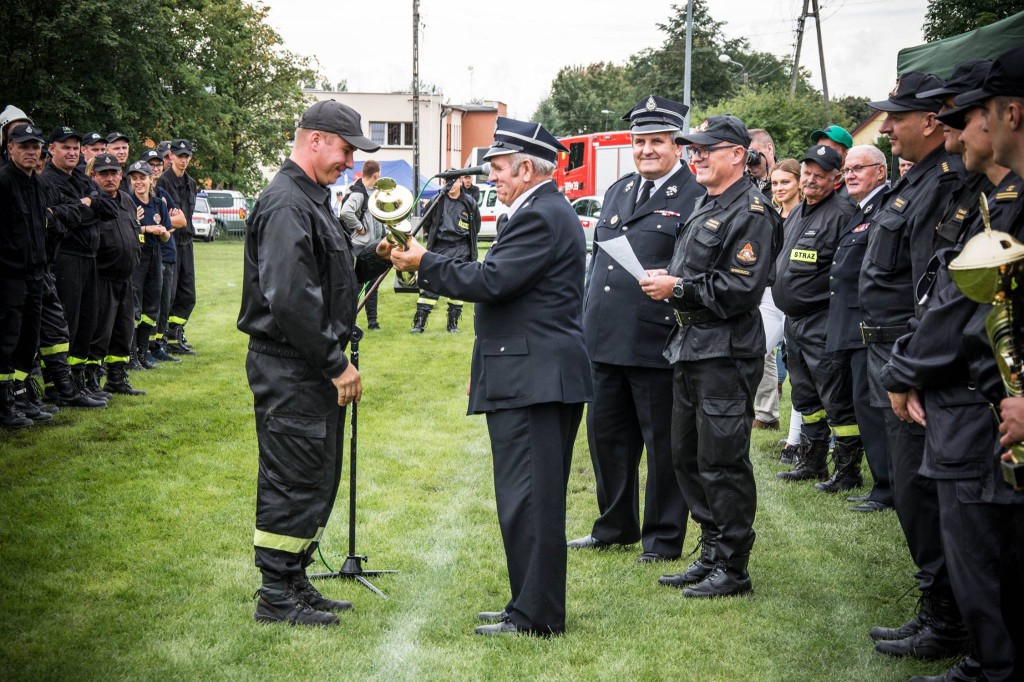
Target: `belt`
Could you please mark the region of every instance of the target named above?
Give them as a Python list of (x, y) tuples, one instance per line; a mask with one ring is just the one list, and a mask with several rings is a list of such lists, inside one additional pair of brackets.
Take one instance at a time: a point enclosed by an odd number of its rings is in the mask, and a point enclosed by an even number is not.
[(305, 356), (297, 349), (290, 345), (266, 339), (250, 338), (248, 346), (249, 350), (263, 354), (284, 358), (293, 359), (305, 359)]
[(678, 325), (681, 326), (720, 320), (720, 318), (711, 311), (706, 309), (695, 311), (684, 311), (674, 310), (675, 317)]
[(872, 343), (893, 343), (902, 336), (908, 333), (907, 325), (891, 326), (869, 327), (860, 322), (861, 339), (865, 344)]

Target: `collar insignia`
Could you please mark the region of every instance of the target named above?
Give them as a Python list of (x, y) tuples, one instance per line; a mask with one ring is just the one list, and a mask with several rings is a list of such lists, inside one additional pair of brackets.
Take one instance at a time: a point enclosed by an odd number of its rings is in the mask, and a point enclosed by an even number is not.
[(678, 192), (677, 186), (673, 185), (666, 188), (666, 196), (669, 197), (675, 196)]

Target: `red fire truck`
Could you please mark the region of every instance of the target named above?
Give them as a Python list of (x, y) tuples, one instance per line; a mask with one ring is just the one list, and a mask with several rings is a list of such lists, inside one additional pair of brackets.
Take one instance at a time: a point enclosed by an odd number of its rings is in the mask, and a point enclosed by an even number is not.
[(625, 174), (636, 170), (632, 154), (630, 134), (627, 130), (579, 135), (558, 138), (570, 151), (560, 153), (553, 179), (569, 200), (590, 195), (602, 196), (607, 188)]

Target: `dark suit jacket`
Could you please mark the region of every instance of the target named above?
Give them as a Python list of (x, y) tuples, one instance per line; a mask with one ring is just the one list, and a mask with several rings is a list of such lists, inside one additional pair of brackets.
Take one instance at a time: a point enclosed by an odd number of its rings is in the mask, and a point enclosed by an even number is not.
[[(666, 301), (654, 301), (644, 294), (637, 281), (602, 249), (595, 245), (592, 255), (584, 320), (587, 350), (592, 361), (616, 365), (671, 369), (671, 365), (662, 354), (669, 335), (676, 324), (671, 305)], [(696, 181), (687, 166), (681, 164), (669, 179), (640, 207), (634, 206), (641, 177), (637, 172), (626, 175), (609, 188), (604, 197), (600, 220), (595, 230), (595, 244), (625, 236), (645, 269), (668, 268), (680, 229), (693, 211), (696, 200), (706, 192)]]
[(578, 403), (593, 400), (593, 383), (582, 331), (582, 306), (586, 248), (578, 217), (552, 181), (539, 186), (508, 221), (482, 262), (459, 262), (439, 254), (425, 253), (419, 268), (419, 285), (444, 296), (474, 302), (476, 336), (471, 371), (470, 414), (522, 407), (549, 402)]

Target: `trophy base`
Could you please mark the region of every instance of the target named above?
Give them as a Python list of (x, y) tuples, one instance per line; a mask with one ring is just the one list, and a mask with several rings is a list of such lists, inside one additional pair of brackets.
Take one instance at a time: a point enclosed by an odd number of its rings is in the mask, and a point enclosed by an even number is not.
[(1001, 464), (1001, 469), (1004, 481), (1016, 490), (1024, 490), (1024, 462), (1017, 463), (1010, 461), (1003, 461)]

